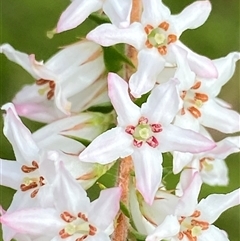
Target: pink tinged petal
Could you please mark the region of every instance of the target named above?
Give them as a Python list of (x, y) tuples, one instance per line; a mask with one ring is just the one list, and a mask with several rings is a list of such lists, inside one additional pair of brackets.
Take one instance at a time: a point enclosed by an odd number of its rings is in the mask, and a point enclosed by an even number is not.
[(218, 71), (218, 79), (214, 81), (209, 81), (209, 85), (207, 80), (205, 81), (207, 86), (211, 89), (208, 90), (210, 94), (211, 93), (212, 96), (217, 96), (220, 92), (222, 86), (228, 82), (233, 75), (235, 71), (236, 66), (236, 62), (240, 59), (240, 53), (238, 52), (234, 52), (229, 54), (225, 57), (214, 60), (213, 61), (213, 62), (216, 67)]
[(159, 133), (155, 134), (158, 136), (159, 144), (159, 148), (161, 152), (174, 151), (187, 152), (194, 153), (198, 153), (209, 150), (213, 149), (216, 145), (214, 142), (203, 136), (193, 131), (185, 129), (180, 128), (176, 126), (169, 124), (171, 125), (165, 126), (163, 127), (163, 131)]
[(206, 199), (202, 199), (198, 205), (197, 206), (197, 210), (201, 211), (201, 215), (202, 216), (198, 217), (209, 222), (210, 224), (215, 222), (222, 213), (228, 209), (235, 206), (240, 204), (240, 189), (237, 189), (227, 194), (213, 194), (209, 195)]
[(88, 218), (90, 223), (95, 225), (103, 231), (109, 227), (114, 220), (119, 210), (119, 206), (121, 195), (121, 188), (117, 187), (115, 188), (109, 188), (101, 191), (99, 198), (92, 202), (91, 204)]
[(24, 53), (20, 52), (16, 50), (11, 46), (8, 44), (4, 44), (0, 46), (0, 53), (2, 53), (10, 60), (16, 63), (26, 70), (29, 74), (30, 74), (35, 78), (37, 78), (38, 77), (32, 68), (32, 63), (31, 63), (28, 55)]
[(129, 84), (131, 92), (132, 95), (137, 98), (141, 97), (141, 95), (146, 93), (150, 91), (154, 86), (157, 80), (157, 78), (158, 74), (162, 71), (164, 67), (165, 61), (158, 52), (157, 49), (153, 48), (154, 49), (142, 49), (138, 54), (138, 68), (136, 72), (130, 77)]
[(178, 220), (176, 216), (170, 215), (168, 215), (162, 223), (157, 227), (153, 233), (147, 236), (146, 241), (153, 241), (166, 239), (169, 240), (173, 240), (172, 238), (179, 233), (180, 229), (180, 225)]
[(189, 153), (184, 153), (175, 151), (174, 153), (173, 151), (173, 173), (176, 174), (182, 171), (182, 169), (188, 165), (192, 160), (193, 158), (193, 154)]
[(196, 73), (199, 77), (208, 78), (216, 78), (218, 77), (218, 73), (217, 69), (212, 61), (206, 57), (200, 55), (195, 53), (179, 41), (177, 41), (176, 44), (187, 51), (188, 53), (188, 63), (192, 71)]
[(210, 1), (206, 0), (203, 1), (197, 1), (191, 4), (184, 9), (180, 14), (173, 16), (172, 17), (172, 18), (174, 22), (174, 26), (176, 29), (178, 33), (180, 36), (182, 32), (188, 29), (194, 29), (199, 27), (204, 24), (208, 17), (212, 9)]
[(124, 128), (118, 127), (117, 127), (105, 132), (99, 136), (80, 154), (79, 159), (82, 161), (86, 162), (99, 163), (104, 165), (110, 163), (114, 161), (120, 157), (123, 158), (132, 154), (133, 152), (133, 146), (132, 144), (133, 140), (132, 136), (126, 133)]
[(153, 148), (148, 146), (147, 144), (143, 144), (143, 146), (139, 148), (135, 148), (134, 152), (132, 155), (133, 160), (134, 164), (134, 168), (136, 177), (136, 186), (138, 190), (142, 195), (147, 203), (151, 205), (153, 203), (155, 195), (160, 185), (162, 178), (162, 156), (159, 150)]
[(0, 216), (0, 221), (2, 228), (2, 237), (4, 241), (10, 241), (15, 237), (17, 232), (3, 223), (1, 222), (1, 218)]
[(142, 1), (143, 5), (143, 11), (141, 21), (143, 25), (147, 25), (148, 24), (153, 25), (153, 27), (157, 27), (162, 22), (166, 20), (170, 17), (170, 10), (163, 4), (161, 0), (153, 0), (149, 1), (150, 0), (144, 0)]
[(11, 143), (13, 147), (14, 151), (17, 161), (21, 163), (21, 164), (32, 163), (33, 160), (38, 160), (38, 152), (39, 150), (36, 144), (32, 138), (31, 133), (23, 124), (17, 114), (13, 105), (13, 104), (9, 103), (4, 105), (1, 109), (6, 111), (6, 114), (4, 116), (4, 127), (3, 131), (5, 135)]
[(140, 109), (137, 105), (134, 104), (130, 98), (128, 91), (128, 86), (125, 80), (124, 80), (116, 74), (112, 73), (109, 73), (108, 78), (108, 88), (109, 96), (114, 107), (118, 115), (118, 124), (121, 126), (134, 125), (138, 124), (138, 121), (141, 116)]
[(224, 160), (220, 159), (215, 159), (212, 161), (208, 161), (208, 164), (212, 166), (210, 166), (211, 170), (205, 169), (207, 168), (202, 168), (200, 174), (203, 181), (205, 183), (209, 185), (214, 186), (218, 185), (220, 186), (224, 186), (228, 185), (229, 181), (228, 172), (228, 168)]
[(232, 133), (240, 131), (240, 114), (233, 110), (225, 108), (219, 105), (212, 99), (209, 99), (201, 108), (202, 116), (201, 120), (201, 124), (204, 126), (212, 128), (220, 131), (224, 133)]
[(16, 190), (18, 190), (20, 186), (20, 184), (23, 178), (23, 173), (21, 170), (21, 166), (18, 162), (5, 160), (0, 159), (0, 185), (6, 186), (12, 188)]
[(203, 231), (201, 235), (199, 236), (198, 237), (198, 241), (214, 241), (212, 240), (221, 241), (230, 241), (227, 236), (225, 232), (226, 231), (221, 230), (215, 226), (214, 225), (210, 225), (208, 229)]
[(137, 22), (132, 23), (128, 28), (123, 28), (121, 29), (112, 24), (103, 24), (95, 28), (95, 29), (88, 33), (89, 34), (85, 37), (89, 40), (91, 40), (103, 46), (111, 46), (120, 43), (124, 43), (129, 44), (133, 46), (138, 50), (142, 49), (145, 45), (146, 38), (147, 38), (142, 25)]
[(121, 2), (121, 3), (117, 0), (105, 0), (103, 4), (103, 10), (110, 19), (112, 23), (118, 27), (123, 28), (125, 28), (129, 26), (130, 22), (130, 15), (132, 7), (132, 1), (130, 0), (126, 0)]
[(147, 117), (149, 121), (149, 123), (159, 123), (163, 125), (167, 125), (168, 124), (172, 121), (179, 109), (180, 98), (179, 95), (177, 87), (178, 81), (174, 79), (172, 79), (167, 82), (159, 85), (154, 88), (148, 98), (146, 103), (143, 104), (141, 109), (142, 115)]
[(76, 214), (80, 212), (86, 213), (89, 210), (90, 202), (86, 192), (65, 168), (63, 162), (61, 161), (56, 163), (58, 169), (56, 178), (52, 188), (53, 192), (54, 195), (57, 201), (55, 203), (57, 209), (61, 212), (68, 211), (72, 214)]
[(188, 216), (192, 215), (195, 210), (196, 206), (198, 202), (198, 195), (199, 195), (202, 183), (201, 177), (200, 176), (198, 172), (195, 172), (193, 175), (188, 187), (184, 190), (183, 189), (183, 194), (181, 198), (180, 198), (175, 210), (175, 215), (180, 216)]
[(100, 0), (74, 0), (62, 14), (58, 22), (57, 27), (57, 33), (59, 33), (76, 27), (82, 23), (91, 13), (101, 9), (102, 5), (102, 1)]

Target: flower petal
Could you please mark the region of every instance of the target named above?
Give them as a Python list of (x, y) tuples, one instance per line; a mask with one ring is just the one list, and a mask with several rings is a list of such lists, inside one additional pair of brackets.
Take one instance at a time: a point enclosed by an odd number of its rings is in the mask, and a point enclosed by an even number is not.
[(98, 163), (103, 164), (107, 164), (114, 161), (120, 157), (124, 157), (128, 156), (132, 154), (133, 150), (132, 144), (133, 140), (132, 136), (126, 133), (124, 129), (120, 127), (117, 127), (112, 129), (105, 132), (99, 136), (80, 154), (79, 158), (81, 161), (88, 162)]
[(86, 38), (95, 42), (103, 46), (109, 46), (114, 45), (118, 43), (124, 43), (129, 44), (133, 46), (138, 50), (142, 48), (145, 44), (146, 39), (146, 35), (143, 28), (141, 24), (137, 22), (132, 23), (128, 28), (121, 29), (112, 24), (103, 24), (97, 27), (93, 30), (88, 33), (86, 37)]
[(102, 5), (102, 1), (100, 0), (74, 0), (62, 14), (58, 22), (57, 27), (57, 33), (59, 33), (76, 27), (82, 23), (91, 13), (101, 9)]
[(159, 123), (165, 125), (169, 124), (172, 121), (179, 109), (180, 98), (179, 95), (178, 90), (176, 86), (178, 84), (178, 80), (172, 79), (167, 82), (159, 85), (154, 88), (148, 98), (146, 103), (143, 104), (141, 109), (142, 115), (148, 117), (150, 123)]
[(147, 236), (146, 241), (153, 241), (166, 239), (169, 240), (172, 238), (179, 233), (180, 229), (180, 225), (178, 220), (176, 216), (170, 215), (168, 215), (162, 223), (157, 227), (153, 233)]
[(116, 74), (112, 73), (109, 73), (108, 78), (108, 82), (109, 96), (114, 107), (118, 115), (118, 123), (120, 126), (135, 125), (137, 124), (140, 117), (141, 117), (140, 108), (131, 101), (128, 91), (128, 86), (126, 82), (120, 77)]
[(172, 18), (174, 22), (174, 26), (176, 29), (178, 33), (180, 36), (182, 32), (188, 29), (194, 29), (204, 24), (204, 23), (207, 19), (212, 9), (210, 1), (206, 0), (203, 1), (197, 1), (191, 4), (184, 9), (180, 14), (173, 16), (172, 17)]
[(213, 99), (209, 99), (201, 108), (202, 115), (201, 122), (202, 125), (208, 127), (218, 130), (224, 133), (232, 133), (240, 131), (240, 114), (233, 110), (225, 108), (217, 104)]
[(121, 195), (121, 188), (117, 187), (115, 188), (108, 188), (104, 190), (101, 191), (99, 198), (92, 202), (91, 205), (88, 218), (90, 223), (94, 224), (98, 227), (103, 231), (109, 227), (109, 226), (113, 221), (116, 216), (118, 211), (119, 211), (119, 206)]
[(215, 240), (220, 241), (230, 241), (227, 236), (223, 230), (221, 230), (215, 226), (214, 225), (210, 225), (208, 229), (203, 231), (202, 234), (198, 237), (198, 241), (211, 241)]
[(158, 149), (154, 149), (146, 144), (142, 144), (144, 145), (139, 148), (135, 148), (133, 155), (132, 153), (132, 158), (134, 163), (134, 167), (136, 178), (136, 186), (139, 191), (143, 196), (146, 202), (151, 205), (154, 199), (157, 189), (158, 189), (162, 179), (162, 156)]
[(182, 169), (188, 165), (192, 160), (193, 156), (193, 154), (189, 153), (184, 153), (176, 151), (174, 151), (173, 154), (173, 173), (176, 174), (182, 171)]
[(164, 67), (165, 61), (158, 52), (155, 48), (150, 50), (148, 49), (142, 49), (138, 54), (138, 68), (136, 72), (131, 76), (129, 81), (129, 85), (131, 92), (132, 95), (137, 98), (141, 97), (141, 95), (146, 93), (150, 91), (154, 86), (156, 82), (158, 74), (162, 71)]
[(214, 142), (203, 136), (193, 131), (181, 128), (170, 124), (171, 125), (165, 126), (164, 125), (162, 132), (156, 134), (160, 143), (159, 144), (159, 148), (162, 152), (173, 151), (188, 152), (193, 153), (197, 153), (213, 149), (216, 145)]
[(215, 222), (222, 213), (228, 209), (235, 206), (240, 204), (240, 189), (237, 189), (227, 194), (213, 194), (209, 195), (206, 199), (202, 199), (198, 205), (197, 206), (197, 210), (201, 211), (201, 215), (202, 216), (198, 217), (209, 222), (210, 224)]
[(25, 163), (31, 164), (33, 160), (38, 160), (38, 153), (39, 149), (33, 139), (31, 133), (21, 121), (16, 112), (14, 107), (12, 103), (8, 103), (4, 105), (3, 105), (1, 109), (6, 111), (6, 113), (4, 117), (4, 127), (3, 131), (5, 135), (13, 146), (14, 151), (17, 161), (22, 164), (27, 164)]

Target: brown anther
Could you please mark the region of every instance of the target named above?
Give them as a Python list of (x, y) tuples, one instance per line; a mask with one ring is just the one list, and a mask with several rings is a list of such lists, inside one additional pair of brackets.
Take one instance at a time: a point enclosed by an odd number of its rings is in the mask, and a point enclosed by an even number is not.
[(153, 46), (148, 39), (145, 43), (146, 47), (148, 48), (152, 48)]
[(139, 148), (140, 147), (142, 146), (143, 142), (144, 141), (139, 140), (141, 141), (139, 141), (135, 139), (133, 141), (133, 145)]
[(201, 214), (201, 212), (197, 210), (193, 211), (195, 212), (189, 217), (199, 217)]
[(144, 29), (147, 35), (154, 29), (153, 26), (152, 26), (148, 24)]
[(39, 190), (40, 189), (37, 189), (33, 191), (30, 195), (31, 198), (35, 198)]
[(146, 142), (148, 145), (154, 148), (156, 148), (159, 144), (157, 139), (153, 136), (149, 138)]
[(185, 113), (185, 109), (183, 107), (181, 110), (181, 115), (184, 115)]
[(54, 95), (54, 89), (50, 89), (52, 90), (48, 91), (47, 95), (47, 99), (50, 100)]
[(190, 113), (196, 118), (197, 118), (201, 117), (201, 113), (196, 107), (192, 106), (188, 108), (187, 108)]
[(195, 100), (202, 100), (200, 101), (204, 102), (208, 101), (208, 95), (201, 93), (195, 93), (195, 98), (194, 96)]
[(193, 220), (195, 219), (191, 220), (191, 225), (195, 226), (199, 226), (203, 229), (201, 230), (207, 230), (209, 227), (209, 223), (207, 222), (195, 220)]
[(190, 241), (197, 241), (197, 237), (193, 237), (190, 230), (186, 230), (188, 231), (183, 231), (183, 234), (185, 234), (189, 240)]
[(90, 224), (89, 223), (89, 227), (90, 231), (89, 229), (89, 235), (92, 236), (96, 234), (97, 228), (93, 226)]
[(162, 125), (160, 124), (151, 124), (151, 128), (152, 132), (157, 133), (161, 132), (162, 130)]
[(82, 241), (87, 238), (88, 235), (85, 235), (80, 238), (78, 238), (74, 241)]
[(39, 182), (40, 186), (42, 186), (46, 184), (42, 181), (44, 181), (44, 177), (40, 176), (39, 178)]
[(36, 167), (29, 167), (25, 165), (24, 164), (21, 168), (21, 170), (25, 173), (29, 173), (34, 171), (38, 168)]
[(173, 34), (169, 34), (171, 35), (168, 35), (168, 44), (173, 43), (177, 41), (177, 36)]
[(190, 88), (192, 89), (196, 89), (200, 88), (201, 84), (201, 83), (202, 82), (198, 81)]
[(166, 31), (167, 31), (169, 27), (169, 23), (165, 22), (162, 22), (158, 27), (164, 29)]
[(178, 237), (179, 240), (182, 240), (184, 238), (184, 234), (181, 232), (179, 232)]
[(65, 230), (66, 229), (63, 229), (59, 231), (59, 234), (62, 239), (64, 239), (69, 237), (72, 236), (68, 234)]
[(131, 135), (133, 135), (134, 131), (135, 131), (135, 127), (133, 126), (127, 126), (125, 130), (125, 132)]
[(138, 120), (138, 124), (147, 124), (148, 123), (148, 119), (145, 117), (140, 117), (139, 122)]
[(38, 164), (34, 159), (32, 162), (32, 166), (36, 168), (39, 168)]
[(182, 91), (180, 95), (181, 99), (184, 99), (187, 93), (187, 91)]
[(39, 85), (43, 85), (49, 82), (49, 80), (41, 79), (37, 80), (36, 79), (36, 84)]
[(20, 187), (21, 191), (26, 191), (37, 187), (39, 185), (35, 182), (30, 183), (29, 185), (21, 184)]
[(75, 217), (69, 213), (65, 211), (66, 212), (61, 213), (60, 216), (64, 221), (69, 223), (77, 219), (75, 218), (77, 217)]
[(78, 212), (78, 217), (82, 219), (87, 222), (88, 220), (88, 219), (85, 214), (84, 214), (80, 212), (79, 214)]
[(166, 46), (162, 46), (157, 48), (159, 53), (162, 55), (166, 55), (167, 53), (167, 47)]
[(49, 80), (49, 85), (50, 89), (54, 89), (55, 87), (55, 82), (51, 80), (50, 82)]

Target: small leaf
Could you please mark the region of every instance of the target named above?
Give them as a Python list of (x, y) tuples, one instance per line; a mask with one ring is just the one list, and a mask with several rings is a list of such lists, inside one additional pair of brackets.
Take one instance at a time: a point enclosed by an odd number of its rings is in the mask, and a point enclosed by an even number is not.
[(130, 218), (130, 213), (128, 209), (124, 203), (122, 202), (120, 202), (120, 209), (125, 216), (129, 218)]
[(102, 104), (89, 107), (86, 111), (97, 112), (104, 113), (108, 113), (112, 111), (113, 109), (113, 107), (110, 102), (106, 102), (108, 103), (102, 103)]
[(135, 99), (134, 103), (138, 106), (141, 107), (143, 103), (144, 103), (148, 100), (147, 99), (151, 92), (149, 92), (141, 96), (141, 98), (139, 98)]
[(101, 24), (107, 23), (111, 23), (111, 22), (107, 16), (103, 14), (99, 15), (101, 14), (95, 13), (91, 13), (93, 14), (90, 14), (88, 18), (95, 22), (96, 23), (100, 25)]

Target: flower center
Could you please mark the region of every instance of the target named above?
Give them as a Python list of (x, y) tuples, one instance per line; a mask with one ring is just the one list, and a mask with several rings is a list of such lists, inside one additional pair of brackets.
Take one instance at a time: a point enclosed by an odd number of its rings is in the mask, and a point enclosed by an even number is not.
[(40, 79), (36, 81), (36, 85), (42, 86), (44, 85), (46, 86), (38, 90), (39, 95), (44, 95), (47, 91), (47, 99), (49, 100), (53, 98), (55, 90), (55, 82), (52, 80), (50, 80)]
[(77, 217), (72, 215), (68, 212), (64, 211), (66, 212), (61, 213), (60, 217), (67, 223), (65, 227), (61, 230), (60, 230), (59, 234), (62, 239), (65, 239), (75, 234), (79, 234), (81, 236), (74, 241), (82, 241), (88, 237), (88, 235), (93, 236), (96, 234), (97, 230), (97, 228), (90, 224), (89, 225), (88, 218), (82, 213), (78, 213)]
[(171, 33), (171, 31), (169, 27), (170, 26), (169, 23), (165, 22), (163, 22), (156, 28), (152, 27), (154, 26), (148, 25), (144, 28), (144, 29), (147, 35), (147, 40), (145, 44), (147, 47), (148, 48), (156, 47), (161, 55), (166, 55), (167, 53), (167, 45), (176, 41), (177, 41), (177, 37), (176, 35)]
[[(33, 198), (37, 195), (37, 194), (41, 186), (45, 185), (45, 178), (35, 173), (35, 175), (32, 175), (24, 177), (21, 185), (20, 186), (21, 191), (25, 192), (31, 189), (35, 189), (31, 192), (30, 197)], [(32, 161), (32, 166), (28, 166), (24, 165), (21, 167), (21, 170), (25, 173), (31, 173), (31, 174), (36, 171), (39, 167), (37, 162), (36, 161)]]
[(143, 143), (144, 142), (145, 142), (149, 145), (154, 148), (158, 146), (158, 141), (155, 136), (154, 138), (154, 133), (158, 133), (162, 131), (162, 126), (159, 124), (148, 124), (148, 119), (144, 117), (141, 117), (138, 122), (138, 125), (136, 126), (127, 126), (125, 130), (128, 134), (132, 135), (134, 139), (133, 141), (133, 145), (137, 147), (141, 147)]
[(187, 110), (196, 118), (197, 118), (201, 117), (201, 113), (200, 109), (203, 105), (204, 103), (208, 101), (208, 96), (207, 94), (198, 92), (199, 87), (200, 89), (201, 83), (202, 82), (198, 81), (188, 90), (184, 91), (182, 91), (181, 96), (184, 102), (183, 107), (181, 111), (181, 115), (183, 115), (185, 114), (185, 110)]
[(180, 231), (178, 235), (179, 240), (180, 240), (184, 239), (184, 235), (190, 241), (197, 241), (197, 237), (202, 234), (202, 231), (207, 230), (209, 227), (209, 223), (204, 221), (197, 220), (197, 218), (201, 215), (200, 211), (197, 211), (197, 210), (189, 217), (181, 217), (179, 221), (180, 225), (181, 223)]
[(212, 163), (210, 162), (213, 162), (215, 159), (211, 157), (205, 157), (201, 159), (200, 160), (200, 169), (203, 170), (203, 169), (208, 172), (212, 171), (214, 167)]

